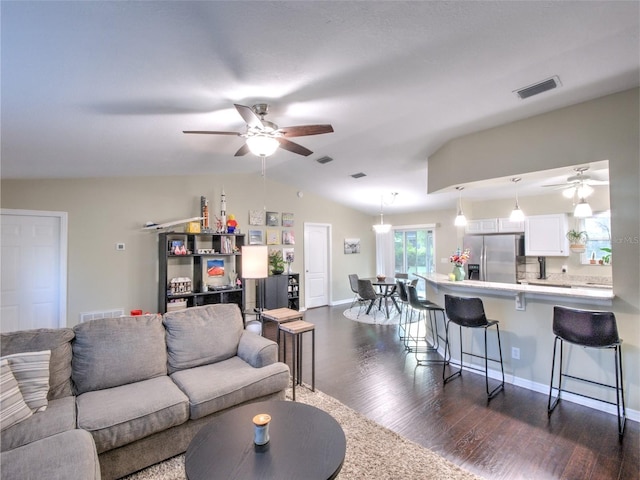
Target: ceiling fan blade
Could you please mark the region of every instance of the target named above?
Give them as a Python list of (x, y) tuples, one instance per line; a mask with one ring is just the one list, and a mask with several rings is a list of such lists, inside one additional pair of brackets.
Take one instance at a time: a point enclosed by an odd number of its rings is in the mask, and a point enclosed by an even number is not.
[(242, 156), (243, 156), (250, 152), (248, 145), (246, 143), (239, 149), (234, 155), (235, 157)]
[(294, 137), (314, 135), (329, 133), (334, 132), (332, 125), (328, 124), (323, 124), (319, 125), (307, 125), (284, 127), (279, 130), (283, 136), (288, 137)]
[(290, 141), (282, 137), (276, 137), (276, 140), (280, 143), (280, 147), (291, 152), (295, 153), (300, 155), (307, 156), (313, 153), (312, 151), (296, 143)]
[(242, 117), (246, 124), (250, 127), (254, 128), (263, 129), (264, 125), (262, 121), (258, 115), (249, 107), (237, 104), (234, 105), (238, 112)]
[(183, 133), (188, 134), (206, 134), (227, 135), (232, 135), (239, 136), (243, 134), (237, 132), (219, 131), (183, 131)]

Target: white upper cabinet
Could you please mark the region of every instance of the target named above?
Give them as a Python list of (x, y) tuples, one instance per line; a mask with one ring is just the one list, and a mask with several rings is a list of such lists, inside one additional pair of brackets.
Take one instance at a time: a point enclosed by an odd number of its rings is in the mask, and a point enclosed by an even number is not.
[(465, 234), (482, 234), (505, 233), (520, 233), (524, 231), (524, 222), (513, 222), (508, 219), (510, 218), (491, 218), (487, 219), (468, 220), (465, 230)]
[(528, 256), (569, 256), (569, 243), (566, 237), (566, 233), (568, 230), (568, 220), (566, 214), (553, 214), (547, 215), (528, 216), (525, 221), (525, 254)]
[(495, 217), (491, 219), (468, 220), (464, 233), (471, 234), (498, 233), (498, 221)]

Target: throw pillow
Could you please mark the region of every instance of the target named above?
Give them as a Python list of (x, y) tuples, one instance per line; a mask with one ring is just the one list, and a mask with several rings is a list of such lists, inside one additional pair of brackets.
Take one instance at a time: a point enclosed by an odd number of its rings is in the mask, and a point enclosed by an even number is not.
[(17, 382), (25, 402), (33, 412), (40, 412), (45, 410), (48, 405), (47, 395), (49, 390), (49, 369), (51, 350), (37, 352), (24, 352), (6, 356), (2, 358), (7, 360), (11, 370)]
[(4, 430), (30, 417), (33, 413), (25, 402), (21, 393), (17, 382), (6, 359), (0, 360), (0, 430)]

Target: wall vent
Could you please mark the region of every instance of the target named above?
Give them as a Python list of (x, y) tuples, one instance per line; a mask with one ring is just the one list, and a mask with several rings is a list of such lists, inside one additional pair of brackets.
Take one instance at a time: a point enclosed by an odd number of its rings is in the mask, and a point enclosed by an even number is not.
[(556, 88), (562, 85), (558, 76), (554, 76), (550, 78), (532, 85), (530, 85), (514, 91), (513, 93), (517, 95), (521, 99), (525, 99), (530, 97)]
[(124, 316), (124, 308), (120, 308), (116, 309), (104, 311), (100, 311), (86, 312), (80, 313), (80, 323), (84, 323), (84, 322), (96, 319), (105, 318), (112, 318)]
[(317, 162), (321, 164), (325, 164), (333, 161), (333, 158), (332, 158), (328, 156), (324, 156), (316, 160)]
[(353, 174), (350, 176), (355, 179), (361, 178), (366, 176), (366, 174), (362, 172), (357, 173)]

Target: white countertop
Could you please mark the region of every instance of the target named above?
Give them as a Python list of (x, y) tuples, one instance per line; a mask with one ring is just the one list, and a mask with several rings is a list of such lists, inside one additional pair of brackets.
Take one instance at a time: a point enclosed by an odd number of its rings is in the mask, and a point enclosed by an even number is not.
[(571, 286), (571, 288), (526, 284), (512, 284), (472, 280), (454, 281), (450, 280), (448, 276), (443, 274), (430, 274), (424, 275), (413, 274), (416, 276), (423, 279), (436, 287), (440, 286), (449, 288), (473, 290), (483, 290), (506, 294), (513, 293), (518, 295), (552, 297), (561, 297), (566, 300), (574, 299), (577, 301), (611, 301), (614, 297), (612, 288), (584, 287)]

